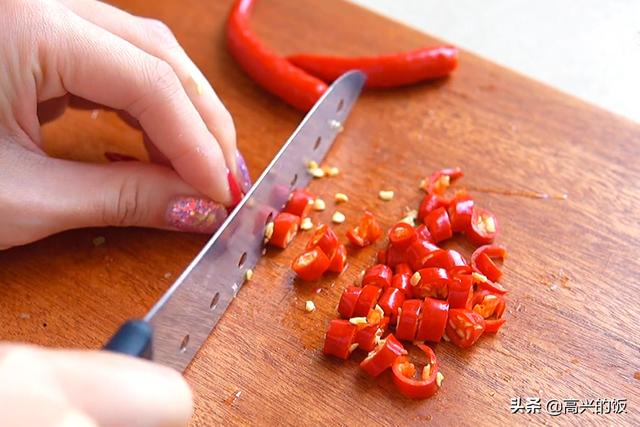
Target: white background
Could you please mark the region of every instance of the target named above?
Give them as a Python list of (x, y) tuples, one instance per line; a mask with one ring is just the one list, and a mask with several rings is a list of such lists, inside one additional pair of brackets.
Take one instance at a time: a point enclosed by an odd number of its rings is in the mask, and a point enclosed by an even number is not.
[(625, 116), (640, 123), (640, 0), (351, 0), (351, 1), (499, 63), (601, 107)]

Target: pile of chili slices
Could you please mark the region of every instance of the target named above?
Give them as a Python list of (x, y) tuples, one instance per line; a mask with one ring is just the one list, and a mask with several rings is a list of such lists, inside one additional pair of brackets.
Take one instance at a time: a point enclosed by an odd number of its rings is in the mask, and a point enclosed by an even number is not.
[[(388, 230), (388, 245), (377, 254), (377, 263), (361, 273), (360, 284), (345, 288), (338, 305), (340, 319), (330, 320), (323, 349), (325, 354), (346, 359), (357, 349), (369, 352), (359, 366), (370, 375), (376, 377), (391, 368), (393, 381), (400, 393), (411, 398), (429, 398), (440, 388), (443, 380), (434, 351), (424, 342), (437, 343), (444, 339), (461, 348), (472, 347), (484, 333), (496, 333), (504, 323), (505, 299), (506, 290), (498, 283), (503, 274), (493, 259), (506, 259), (507, 253), (503, 246), (492, 244), (498, 232), (498, 222), (491, 212), (478, 206), (465, 190), (457, 190), (453, 196), (446, 195), (449, 186), (464, 175), (459, 168), (438, 170), (420, 184), (426, 193), (417, 212), (404, 218)], [(341, 273), (347, 265), (347, 250), (330, 226), (322, 224), (316, 227), (303, 253), (293, 259), (292, 268), (301, 280), (315, 281), (327, 272)], [(265, 236), (271, 245), (284, 249), (295, 237), (302, 218), (306, 217), (316, 198), (306, 190), (295, 190), (283, 210), (267, 228)], [(365, 212), (358, 225), (347, 232), (346, 236), (352, 246), (363, 247), (372, 244), (384, 234), (372, 213)], [(454, 233), (463, 233), (478, 247), (473, 253), (469, 262), (456, 250), (442, 248), (437, 245), (452, 237)], [(416, 345), (426, 355), (426, 363), (418, 377), (416, 366), (409, 358), (403, 342)], [(415, 215), (423, 223), (415, 226)]]

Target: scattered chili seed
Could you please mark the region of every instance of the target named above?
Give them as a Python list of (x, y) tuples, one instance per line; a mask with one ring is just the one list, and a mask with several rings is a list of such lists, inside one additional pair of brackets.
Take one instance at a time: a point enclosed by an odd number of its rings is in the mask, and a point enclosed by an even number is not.
[(394, 195), (394, 191), (388, 190), (382, 190), (380, 191), (379, 192), (379, 198), (384, 201), (389, 201), (393, 199)]
[(326, 204), (324, 200), (319, 198), (317, 198), (314, 202), (313, 208), (317, 211), (324, 211), (326, 208)]
[(253, 271), (252, 269), (248, 269), (245, 273), (245, 279), (246, 281), (250, 281), (252, 279), (253, 275)]
[(315, 311), (316, 307), (313, 301), (309, 300), (307, 300), (305, 304), (305, 311), (307, 312), (311, 312)]
[(303, 230), (309, 230), (313, 228), (313, 223), (311, 219), (312, 218), (306, 217), (302, 219), (302, 221), (300, 227)]
[(325, 176), (325, 172), (320, 168), (318, 168), (310, 170), (311, 175), (315, 178), (322, 178)]
[(346, 219), (345, 215), (338, 211), (337, 211), (333, 214), (332, 218), (332, 222), (339, 224), (343, 223)]
[(349, 201), (349, 199), (347, 195), (343, 193), (336, 193), (335, 196), (335, 202), (338, 203), (345, 203)]

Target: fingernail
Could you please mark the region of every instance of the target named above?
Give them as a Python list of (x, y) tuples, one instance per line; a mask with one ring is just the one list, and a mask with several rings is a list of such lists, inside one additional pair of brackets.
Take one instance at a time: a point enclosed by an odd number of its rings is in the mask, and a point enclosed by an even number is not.
[(227, 210), (221, 205), (213, 201), (206, 199), (190, 197), (185, 197), (176, 199), (171, 203), (166, 216), (167, 223), (172, 227), (185, 232), (203, 233), (210, 234), (217, 230), (227, 217)]
[(251, 188), (252, 184), (251, 177), (244, 158), (240, 152), (236, 151), (237, 176), (241, 190), (245, 193)]
[(137, 161), (140, 160), (136, 158), (128, 155), (118, 153), (110, 152), (105, 152), (104, 155), (107, 160), (111, 162), (126, 161)]
[(231, 204), (230, 209), (234, 208), (241, 200), (243, 196), (242, 192), (236, 180), (229, 170), (227, 168), (227, 178), (232, 200)]

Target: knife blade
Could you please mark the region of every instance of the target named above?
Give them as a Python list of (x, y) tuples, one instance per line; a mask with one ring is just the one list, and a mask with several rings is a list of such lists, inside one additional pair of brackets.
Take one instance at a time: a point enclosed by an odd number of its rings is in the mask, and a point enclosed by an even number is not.
[(149, 358), (183, 372), (215, 326), (244, 283), (247, 271), (253, 268), (262, 256), (265, 226), (284, 206), (292, 189), (306, 187), (312, 178), (307, 169), (309, 161), (321, 162), (329, 150), (359, 95), (366, 78), (361, 72), (352, 71), (337, 79), (306, 116), (232, 213), (185, 270), (142, 320), (136, 320), (125, 323), (104, 348), (106, 349)]

